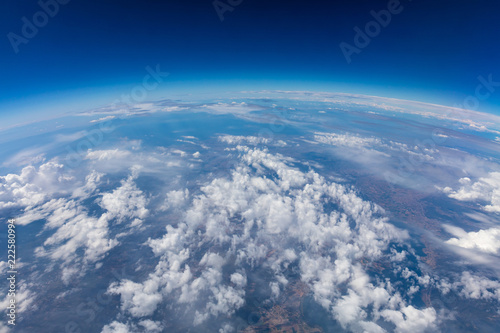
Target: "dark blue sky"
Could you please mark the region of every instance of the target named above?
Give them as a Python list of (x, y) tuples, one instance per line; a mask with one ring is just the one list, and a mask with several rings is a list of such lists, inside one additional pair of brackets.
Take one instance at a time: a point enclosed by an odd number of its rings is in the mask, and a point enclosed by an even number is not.
[[(48, 109), (65, 111), (98, 103), (112, 102), (120, 90), (127, 91), (146, 75), (145, 67), (160, 64), (161, 69), (170, 73), (163, 85), (165, 97), (174, 89), (233, 88), (323, 90), (373, 94), (391, 97), (412, 99), (449, 105), (462, 102), (469, 94), (474, 96), (479, 74), (500, 82), (500, 21), (498, 17), (500, 6), (497, 1), (401, 0), (402, 11), (392, 15), (390, 24), (383, 28), (360, 53), (352, 55), (352, 62), (348, 64), (339, 46), (342, 41), (354, 45), (354, 26), (363, 29), (373, 18), (369, 12), (387, 9), (389, 1), (325, 1), (221, 0), (220, 3), (240, 3), (224, 13), (224, 21), (220, 21), (212, 0), (172, 1), (149, 0), (133, 1), (129, 0), (111, 1), (62, 0), (58, 13), (39, 28), (37, 33), (20, 44), (16, 53), (9, 40), (9, 32), (22, 37), (23, 16), (33, 23), (33, 16), (42, 9), (36, 0), (3, 0), (0, 21), (2, 36), (0, 47), (0, 108), (4, 121), (29, 111), (44, 114)], [(478, 110), (500, 113), (500, 86), (479, 104)]]

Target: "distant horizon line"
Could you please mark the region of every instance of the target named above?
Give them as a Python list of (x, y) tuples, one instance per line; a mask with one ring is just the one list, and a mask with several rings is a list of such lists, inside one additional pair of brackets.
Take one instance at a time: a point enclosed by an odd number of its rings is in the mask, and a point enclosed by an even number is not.
[[(408, 99), (359, 93), (340, 91), (289, 90), (279, 89), (240, 90), (229, 91), (221, 89), (226, 94), (274, 93), (295, 94), (332, 95), (343, 96), (372, 98), (385, 100), (395, 102), (403, 102), (417, 104), (434, 107), (469, 113), (478, 115), (487, 116), (493, 118), (500, 123), (500, 116), (490, 112), (474, 110), (441, 104), (426, 102), (419, 100)], [(82, 116), (82, 113), (103, 108), (108, 108), (115, 103), (105, 103), (83, 109), (85, 110), (63, 112), (29, 121), (16, 123), (5, 127), (0, 127), (0, 132), (41, 122), (65, 117), (78, 116)], [(133, 103), (131, 106), (147, 103), (155, 103), (167, 100), (171, 100), (172, 98), (162, 97)], [(199, 91), (190, 93), (177, 93), (172, 96), (184, 96), (205, 95), (214, 94), (214, 91), (206, 92)]]

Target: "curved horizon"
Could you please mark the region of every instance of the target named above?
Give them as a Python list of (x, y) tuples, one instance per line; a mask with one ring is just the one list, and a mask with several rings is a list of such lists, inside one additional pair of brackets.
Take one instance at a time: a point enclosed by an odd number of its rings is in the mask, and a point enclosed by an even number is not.
[[(128, 101), (130, 105), (145, 103), (154, 103), (164, 99), (170, 99), (188, 95), (192, 98), (199, 98), (209, 96), (215, 100), (217, 94), (224, 94), (228, 95), (249, 92), (261, 93), (266, 92), (289, 93), (302, 93), (325, 94), (342, 95), (356, 97), (366, 97), (382, 99), (394, 102), (418, 103), (425, 106), (437, 107), (460, 112), (480, 114), (496, 120), (500, 125), (500, 114), (479, 110), (468, 109), (450, 105), (434, 103), (422, 100), (400, 98), (392, 96), (373, 95), (356, 92), (317, 90), (295, 90), (273, 89), (264, 89), (228, 90), (227, 87), (222, 87), (215, 91), (211, 88), (202, 88), (198, 91), (191, 86), (182, 89), (182, 92), (173, 90), (170, 95), (166, 95), (166, 89), (150, 92), (156, 98), (150, 98), (139, 101)], [(44, 113), (36, 119), (31, 119), (28, 121), (13, 120), (11, 124), (0, 127), (0, 131), (22, 126), (42, 121), (64, 117), (77, 115), (80, 113), (92, 110), (111, 106), (118, 101), (120, 103), (124, 103), (120, 97), (128, 91), (130, 96), (130, 88), (117, 91), (115, 86), (112, 93), (106, 90), (101, 91), (100, 93), (95, 95), (100, 97), (93, 100), (86, 97), (82, 97), (78, 98), (72, 94), (65, 98), (67, 102), (55, 103), (45, 102), (47, 105), (41, 105), (40, 109), (50, 109), (53, 111)], [(16, 119), (31, 117), (41, 113), (39, 109), (31, 112), (18, 114)], [(81, 106), (82, 100), (88, 104)], [(20, 110), (14, 110), (14, 113), (19, 113)], [(64, 109), (66, 110), (59, 112), (54, 110), (59, 110)], [(108, 96), (113, 96), (113, 102)], [(29, 99), (27, 104), (33, 104)]]

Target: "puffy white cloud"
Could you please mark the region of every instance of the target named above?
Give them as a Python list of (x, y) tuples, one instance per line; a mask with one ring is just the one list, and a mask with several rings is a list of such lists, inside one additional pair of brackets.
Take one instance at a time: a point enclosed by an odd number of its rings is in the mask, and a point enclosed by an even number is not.
[[(161, 256), (166, 259), (159, 262), (154, 273), (151, 273), (148, 279), (142, 283), (136, 283), (129, 280), (123, 280), (112, 284), (108, 289), (108, 293), (113, 294), (121, 294), (122, 310), (128, 312), (135, 317), (141, 317), (148, 316), (154, 313), (159, 302), (163, 299), (162, 294), (170, 294), (172, 291), (184, 286), (192, 277), (189, 267), (180, 268), (189, 255), (189, 251), (184, 248), (184, 236), (181, 229), (176, 229), (168, 225), (167, 230), (169, 231), (162, 239), (156, 240), (150, 240), (149, 242), (155, 254)], [(185, 290), (186, 294), (190, 291)]]
[(23, 213), (17, 219), (17, 223), (21, 225), (26, 225), (36, 220), (45, 218), (53, 211), (59, 210), (58, 213), (63, 214), (60, 210), (64, 208), (64, 198), (70, 195), (74, 198), (80, 200), (90, 197), (93, 193), (97, 191), (103, 174), (92, 171), (85, 178), (85, 180), (81, 180), (66, 170), (64, 166), (53, 161), (41, 165), (37, 170), (34, 166), (24, 167), (19, 175), (11, 174), (4, 176), (0, 176), (0, 208), (14, 207), (23, 209)]
[(101, 161), (110, 160), (123, 159), (129, 157), (131, 154), (131, 152), (124, 150), (116, 149), (112, 149), (114, 150), (97, 150), (95, 151), (89, 150), (86, 155), (85, 158), (91, 160), (96, 160)]
[(109, 193), (103, 194), (100, 203), (101, 207), (107, 211), (107, 218), (112, 219), (117, 219), (119, 223), (123, 222), (125, 220), (132, 220), (139, 219), (139, 224), (143, 222), (141, 221), (148, 216), (149, 211), (146, 207), (148, 202), (144, 194), (135, 184), (134, 180), (136, 176), (132, 175), (121, 182), (121, 186)]
[(488, 279), (488, 278), (472, 274), (467, 271), (462, 273), (460, 281), (455, 283), (454, 288), (460, 290), (460, 294), (468, 298), (477, 299), (492, 299), (500, 301), (500, 282)]
[(468, 271), (464, 271), (459, 276), (454, 276), (452, 280), (445, 278), (440, 279), (435, 285), (438, 290), (444, 295), (452, 293), (468, 299), (472, 299), (488, 301), (500, 302), (500, 282), (497, 280), (492, 280), (487, 277), (472, 273)]
[(199, 325), (208, 318), (208, 313), (216, 317), (220, 314), (227, 316), (231, 315), (238, 309), (243, 306), (245, 302), (244, 298), (245, 294), (245, 291), (241, 289), (228, 286), (222, 286), (213, 288), (212, 289), (213, 296), (209, 299), (211, 300), (207, 303), (204, 313), (197, 312), (194, 322), (195, 325)]
[(53, 161), (51, 161), (41, 165), (38, 169), (33, 166), (24, 167), (19, 175), (13, 174), (9, 174), (5, 176), (0, 176), (0, 209), (15, 207), (23, 208), (35, 206), (42, 203), (57, 194), (66, 194), (74, 185), (76, 179), (65, 170), (63, 165)]
[(425, 332), (429, 330), (436, 330), (437, 312), (432, 308), (426, 308), (422, 310), (417, 309), (410, 305), (403, 308), (399, 311), (389, 310), (383, 310), (381, 313), (382, 316), (396, 325), (396, 329), (395, 332), (400, 333), (414, 333)]
[[(61, 260), (67, 264), (76, 263), (78, 258), (76, 250), (80, 248), (84, 249), (83, 264), (94, 263), (101, 259), (112, 248), (118, 244), (118, 241), (109, 238), (108, 221), (104, 215), (99, 218), (88, 216), (88, 211), (73, 200), (58, 199), (60, 200), (50, 202), (42, 206), (42, 209), (47, 216), (47, 222), (45, 226), (48, 229), (56, 229), (55, 233), (46, 239), (42, 247), (37, 248), (35, 252), (38, 256), (46, 256), (56, 260)], [(63, 277), (66, 282), (71, 278), (72, 274), (78, 271), (74, 268), (70, 270), (63, 271)], [(53, 206), (47, 209), (47, 205)]]
[(271, 282), (269, 284), (271, 291), (271, 297), (275, 299), (279, 297), (280, 293), (280, 287), (278, 283), (276, 282)]
[(169, 192), (166, 194), (166, 198), (164, 203), (160, 208), (161, 210), (165, 210), (171, 208), (179, 208), (183, 206), (186, 202), (189, 196), (189, 192), (188, 188), (183, 190), (173, 190)]
[[(36, 307), (35, 300), (37, 296), (31, 289), (32, 285), (27, 283), (23, 280), (16, 281), (16, 291), (15, 296), (16, 312), (19, 316), (19, 314), (23, 314), (28, 311)], [(0, 307), (6, 310), (9, 305), (12, 298), (5, 293), (5, 298), (0, 301)]]
[(104, 326), (101, 332), (102, 333), (130, 333), (135, 332), (131, 330), (133, 329), (130, 325), (126, 324), (115, 321), (114, 320), (111, 324)]
[(315, 133), (314, 139), (318, 142), (336, 146), (342, 146), (354, 148), (370, 147), (372, 146), (381, 145), (382, 141), (378, 138), (371, 137), (365, 138), (356, 135), (348, 134), (324, 133)]
[(230, 281), (239, 287), (243, 287), (246, 285), (247, 281), (246, 276), (245, 276), (240, 273), (232, 273), (230, 277)]
[(155, 281), (149, 280), (144, 284), (137, 283), (127, 280), (120, 283), (113, 283), (108, 289), (108, 293), (113, 294), (120, 294), (122, 303), (121, 309), (130, 312), (131, 316), (140, 317), (152, 315), (158, 305), (162, 299), (161, 295), (158, 292), (158, 285)]
[(462, 186), (457, 190), (453, 190), (452, 188), (448, 187), (443, 188), (442, 191), (452, 198), (462, 201), (480, 201), (490, 203), (481, 207), (488, 212), (500, 213), (500, 172), (492, 172), (484, 177), (480, 177), (477, 181), (473, 182), (470, 178), (466, 177), (460, 179), (459, 182)]
[(282, 140), (274, 140), (266, 137), (246, 136), (220, 135), (218, 138), (219, 141), (232, 145), (239, 145), (244, 144), (256, 146), (259, 145), (270, 145), (282, 147), (288, 146), (286, 142)]
[(139, 325), (143, 327), (147, 331), (145, 332), (151, 333), (162, 332), (163, 328), (162, 324), (161, 323), (157, 321), (147, 320), (143, 320), (139, 322)]
[(270, 142), (270, 139), (264, 137), (246, 136), (223, 135), (218, 137), (219, 141), (229, 144), (233, 145), (245, 143), (250, 145), (267, 144)]
[(85, 181), (85, 185), (81, 187), (76, 188), (73, 192), (72, 198), (79, 198), (83, 199), (88, 198), (94, 193), (99, 192), (99, 186), (104, 175), (103, 173), (99, 173), (94, 170), (86, 176)]
[(468, 249), (473, 249), (478, 250), (482, 252), (494, 254), (498, 254), (500, 247), (500, 228), (493, 228), (482, 230), (476, 232), (472, 232), (466, 233), (463, 229), (456, 227), (452, 227), (448, 226), (444, 228), (449, 232), (453, 234), (457, 238), (452, 238), (446, 241), (446, 243)]
[(219, 331), (219, 333), (231, 333), (235, 332), (234, 327), (232, 325), (225, 323)]

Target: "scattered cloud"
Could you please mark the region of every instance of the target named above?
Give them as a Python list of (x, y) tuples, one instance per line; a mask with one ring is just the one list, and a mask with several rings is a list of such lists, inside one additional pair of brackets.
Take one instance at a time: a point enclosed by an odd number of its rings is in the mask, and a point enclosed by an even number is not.
[(445, 229), (450, 233), (457, 237), (456, 238), (452, 238), (446, 241), (447, 244), (449, 244), (468, 249), (474, 249), (483, 252), (491, 254), (498, 254), (500, 249), (500, 228), (493, 228), (482, 230), (476, 232), (472, 232), (466, 233), (463, 229), (456, 227), (449, 226), (445, 226)]
[(365, 138), (361, 137), (357, 135), (349, 134), (323, 133), (316, 133), (314, 137), (316, 141), (326, 144), (337, 146), (343, 146), (353, 148), (369, 147), (382, 144), (382, 141), (378, 138), (371, 137)]
[[(122, 181), (120, 186), (108, 193), (100, 193), (99, 188), (105, 175), (96, 171), (91, 171), (87, 174), (67, 169), (56, 161), (52, 160), (38, 167), (30, 166), (23, 168), (19, 174), (10, 174), (0, 177), (0, 209), (16, 209), (20, 211), (16, 219), (17, 225), (26, 225), (39, 220), (44, 221), (43, 232), (50, 235), (34, 250), (37, 257), (48, 258), (61, 264), (61, 279), (67, 284), (74, 276), (84, 273), (86, 268), (94, 264), (99, 268), (99, 263), (110, 250), (119, 244), (118, 240), (112, 237), (110, 230), (110, 223), (114, 224), (126, 222), (128, 227), (140, 226), (149, 213), (147, 207), (148, 201), (144, 193), (134, 184), (139, 169), (132, 169), (131, 176)], [(104, 213), (99, 215), (89, 210), (83, 202), (88, 199), (95, 200), (101, 205)]]
[(417, 309), (410, 305), (403, 308), (399, 311), (389, 310), (382, 310), (381, 315), (386, 319), (396, 325), (395, 333), (415, 333), (424, 332), (437, 329), (436, 322), (437, 318), (437, 314), (434, 308), (426, 308), (422, 310)]
[(464, 177), (459, 180), (461, 186), (456, 191), (449, 187), (440, 189), (450, 197), (462, 201), (477, 201), (489, 203), (481, 207), (487, 212), (500, 213), (500, 172), (490, 172), (486, 177), (481, 177), (474, 182), (469, 177)]
[(219, 141), (226, 143), (230, 145), (238, 145), (242, 144), (258, 146), (256, 145), (273, 145), (283, 147), (287, 145), (286, 141), (280, 140), (273, 140), (265, 137), (245, 136), (221, 135), (218, 138)]
[(241, 102), (239, 103), (235, 102), (229, 103), (223, 103), (221, 102), (216, 104), (204, 104), (201, 108), (217, 114), (242, 114), (244, 115), (249, 113), (252, 111), (258, 111), (264, 109), (257, 105), (250, 105), (245, 102)]
[[(172, 204), (190, 202), (181, 221), (176, 226), (168, 225), (162, 238), (148, 240), (148, 245), (160, 260), (154, 271), (141, 283), (128, 280), (113, 283), (108, 290), (109, 294), (120, 294), (122, 312), (139, 318), (153, 316), (160, 302), (166, 299), (194, 313), (193, 324), (200, 325), (211, 317), (229, 316), (246, 303), (247, 268), (270, 267), (273, 273), (269, 286), (269, 300), (276, 298), (287, 285), (286, 268), (294, 262), (300, 267), (301, 280), (308, 285), (318, 303), (331, 313), (345, 328), (354, 331), (365, 330), (384, 332), (376, 322), (376, 318), (383, 318), (395, 324), (400, 332), (421, 331), (435, 327), (438, 317), (433, 308), (418, 309), (407, 304), (390, 283), (371, 278), (360, 263), (361, 258), (373, 261), (390, 258), (397, 266), (410, 253), (397, 251), (390, 244), (400, 244), (408, 239), (408, 234), (391, 225), (380, 207), (360, 198), (354, 189), (329, 181), (313, 171), (303, 172), (291, 165), (290, 159), (278, 154), (271, 154), (265, 149), (254, 149), (243, 146), (236, 146), (240, 161), (229, 178), (216, 178), (201, 187), (201, 193), (195, 195), (183, 190), (168, 192)], [(194, 259), (201, 244), (215, 244), (199, 259)], [(325, 211), (325, 203), (336, 205), (337, 210)], [(232, 267), (227, 280), (223, 279), (222, 272)], [(288, 247), (293, 244), (299, 253)], [(423, 277), (417, 282), (426, 283)], [(276, 178), (266, 177), (275, 173)]]
[(316, 132), (314, 136), (314, 141), (321, 143), (338, 147), (349, 148), (349, 152), (352, 154), (353, 149), (371, 153), (376, 153), (386, 157), (391, 157), (394, 151), (401, 152), (409, 155), (413, 158), (418, 157), (425, 161), (430, 161), (434, 159), (433, 155), (439, 152), (438, 149), (415, 146), (410, 148), (407, 144), (388, 140), (384, 140), (378, 137), (363, 137), (357, 134), (345, 133), (346, 134)]
[(57, 194), (64, 194), (68, 193), (70, 188), (74, 186), (75, 178), (63, 166), (56, 161), (50, 161), (36, 168), (35, 166), (28, 166), (23, 168), (19, 175), (13, 174), (9, 174), (5, 176), (0, 176), (0, 209), (9, 208), (26, 208), (38, 205)]
[(116, 219), (120, 223), (125, 220), (132, 221), (137, 224), (137, 223), (142, 224), (142, 220), (148, 216), (149, 212), (147, 208), (148, 201), (143, 193), (136, 185), (134, 181), (137, 175), (133, 174), (126, 179), (121, 181), (121, 186), (109, 193), (103, 194), (100, 203), (101, 207), (107, 211), (104, 216), (108, 219)]
[[(107, 252), (118, 244), (118, 240), (110, 239), (108, 221), (105, 215), (98, 218), (89, 216), (87, 210), (73, 200), (58, 199), (50, 202), (41, 208), (47, 213), (47, 222), (45, 226), (46, 229), (56, 229), (55, 233), (48, 237), (42, 245), (35, 250), (35, 254), (40, 257), (48, 257), (56, 261), (62, 261), (64, 264), (62, 274), (62, 278), (65, 283), (68, 283), (72, 277), (78, 273), (84, 273), (80, 270), (76, 269), (76, 265), (86, 265), (94, 263), (102, 259)], [(83, 249), (83, 256), (77, 255), (77, 249)]]
[(111, 120), (116, 118), (116, 116), (104, 116), (106, 117), (102, 117), (98, 119), (91, 120), (90, 123), (97, 123), (105, 121)]
[(500, 281), (492, 280), (486, 277), (475, 274), (468, 271), (463, 271), (452, 283), (446, 278), (442, 278), (435, 286), (445, 295), (451, 292), (454, 292), (465, 298), (470, 299), (493, 301), (500, 301)]
[(115, 321), (110, 324), (103, 327), (101, 333), (133, 333), (131, 325), (127, 324), (120, 323), (120, 322)]
[(128, 151), (121, 150), (117, 149), (113, 149), (115, 150), (99, 150), (95, 151), (89, 150), (87, 153), (85, 158), (91, 160), (95, 160), (102, 161), (114, 159), (122, 159), (127, 157), (131, 155), (132, 154)]

